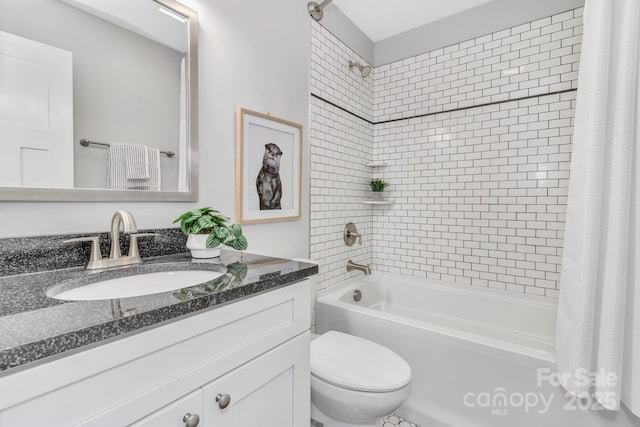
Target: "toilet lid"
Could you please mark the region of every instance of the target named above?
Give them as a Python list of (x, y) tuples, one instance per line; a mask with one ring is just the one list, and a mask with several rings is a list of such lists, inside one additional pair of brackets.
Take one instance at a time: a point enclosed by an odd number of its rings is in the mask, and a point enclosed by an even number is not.
[(411, 369), (407, 362), (395, 353), (387, 348), (371, 341), (358, 337), (334, 331), (329, 331), (311, 342), (311, 374), (320, 379), (343, 388), (360, 391), (381, 392), (398, 390), (407, 385), (411, 379)]

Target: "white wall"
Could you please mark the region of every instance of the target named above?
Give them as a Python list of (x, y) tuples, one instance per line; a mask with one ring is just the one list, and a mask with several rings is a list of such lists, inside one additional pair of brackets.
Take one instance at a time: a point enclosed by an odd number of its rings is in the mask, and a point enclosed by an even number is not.
[(373, 51), (373, 63), (376, 67), (381, 65), (411, 57), (426, 52), (520, 25), (525, 23), (580, 7), (584, 5), (584, 0), (493, 0), (473, 8), (380, 41), (374, 44)]
[(184, 211), (200, 206), (210, 205), (235, 219), (235, 113), (237, 107), (243, 107), (281, 117), (304, 125), (302, 220), (255, 225), (244, 227), (249, 243), (249, 251), (286, 257), (308, 256), (309, 240), (308, 184), (309, 80), (309, 17), (305, 5), (298, 0), (281, 0), (269, 3), (269, 7), (257, 7), (254, 0), (184, 0), (186, 5), (198, 11), (200, 22), (199, 55), (200, 111), (200, 201), (196, 203), (116, 203), (0, 202), (0, 237), (7, 237), (74, 232), (108, 231), (111, 215), (115, 209), (127, 209), (133, 213), (140, 228), (170, 227), (172, 220)]
[(324, 16), (320, 24), (347, 46), (371, 64), (376, 67), (468, 40), (583, 6), (585, 0), (492, 0), (478, 6), (407, 31), (374, 43), (333, 3), (324, 8)]
[(374, 44), (363, 31), (359, 28), (334, 4), (330, 4), (324, 8), (324, 15), (322, 19), (319, 23), (333, 35), (352, 50), (362, 57), (368, 63), (373, 65), (374, 53)]

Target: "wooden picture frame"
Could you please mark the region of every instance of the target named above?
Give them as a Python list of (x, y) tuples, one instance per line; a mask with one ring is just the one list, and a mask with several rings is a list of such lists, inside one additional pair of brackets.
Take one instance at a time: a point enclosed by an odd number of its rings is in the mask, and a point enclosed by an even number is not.
[(301, 219), (302, 164), (302, 125), (268, 115), (238, 107), (237, 114), (236, 194), (236, 221), (241, 224), (248, 224)]

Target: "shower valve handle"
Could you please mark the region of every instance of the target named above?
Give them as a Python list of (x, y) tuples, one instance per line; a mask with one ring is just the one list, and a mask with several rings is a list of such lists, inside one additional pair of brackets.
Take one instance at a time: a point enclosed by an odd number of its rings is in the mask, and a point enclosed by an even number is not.
[(362, 244), (362, 237), (359, 233), (351, 231), (347, 231), (347, 237), (357, 238), (360, 245)]
[(348, 223), (345, 227), (343, 235), (344, 241), (347, 246), (351, 246), (358, 240), (359, 245), (362, 245), (362, 236), (358, 232), (356, 227), (354, 223)]

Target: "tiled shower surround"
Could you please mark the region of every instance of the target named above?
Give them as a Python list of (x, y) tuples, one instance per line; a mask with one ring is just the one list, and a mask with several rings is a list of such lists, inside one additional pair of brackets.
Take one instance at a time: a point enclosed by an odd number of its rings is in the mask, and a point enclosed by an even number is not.
[[(358, 72), (348, 70), (348, 60), (357, 60), (365, 65), (365, 61), (313, 20), (311, 43), (311, 91), (329, 102), (311, 96), (311, 150), (310, 229), (311, 258), (320, 263), (318, 279), (319, 288), (325, 288), (360, 273), (347, 273), (345, 266), (349, 258), (358, 263), (371, 263), (372, 257), (373, 237), (371, 208), (360, 203), (368, 194), (368, 182), (372, 172), (365, 166), (373, 157), (372, 145), (373, 139), (372, 111), (373, 99), (373, 78), (363, 79)], [(362, 245), (345, 246), (343, 239), (344, 226), (349, 222), (354, 222), (363, 236)], [(356, 115), (348, 113), (331, 104), (347, 109)]]
[[(373, 82), (373, 119), (366, 115), (369, 86), (360, 84), (349, 91), (340, 89), (347, 81), (343, 74), (333, 85), (334, 72), (348, 73), (348, 59), (362, 60), (320, 25), (312, 24), (311, 211), (311, 257), (320, 262), (320, 289), (349, 278), (344, 267), (348, 259), (371, 264), (373, 269), (541, 295), (557, 296), (561, 258), (582, 24), (582, 8), (580, 8), (375, 68), (368, 79)], [(378, 176), (391, 182), (388, 194), (394, 205), (374, 208), (358, 203), (368, 196), (367, 180)], [(342, 227), (351, 220), (363, 231), (363, 247), (346, 248), (341, 239)], [(372, 169), (363, 166), (371, 160), (387, 162), (386, 168)], [(359, 74), (352, 71), (350, 76), (362, 80)]]
[(311, 27), (311, 64), (310, 77), (311, 93), (322, 96), (327, 101), (339, 105), (358, 116), (370, 122), (374, 120), (373, 102), (374, 84), (373, 73), (367, 78), (362, 78), (357, 69), (350, 70), (348, 66), (349, 59), (367, 65), (366, 61), (314, 20)]
[[(318, 99), (311, 98), (311, 139), (314, 141), (311, 148), (311, 230), (310, 234), (311, 250), (311, 259), (320, 262), (318, 282), (322, 288), (341, 282), (357, 273), (347, 273), (345, 268), (348, 258), (358, 263), (370, 263), (372, 258), (373, 234), (371, 209), (360, 202), (369, 194), (368, 181), (372, 172), (364, 165), (372, 160), (371, 143), (373, 139), (373, 130), (370, 124)], [(347, 222), (355, 223), (359, 233), (363, 236), (361, 245), (357, 243), (350, 247), (346, 246), (343, 239), (344, 228)]]
[(375, 158), (389, 164), (380, 175), (392, 183), (390, 197), (396, 201), (389, 209), (373, 209), (374, 249), (374, 266), (379, 270), (545, 295), (555, 295), (559, 277), (570, 158), (574, 91), (411, 119), (375, 126)]
[(392, 119), (412, 117), (416, 115), (443, 111), (576, 88), (582, 31), (582, 8), (580, 8), (419, 55), (376, 68), (374, 87), (374, 118), (376, 123)]

